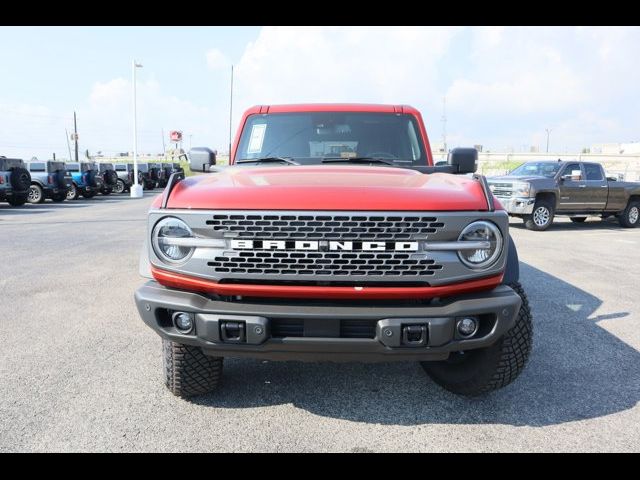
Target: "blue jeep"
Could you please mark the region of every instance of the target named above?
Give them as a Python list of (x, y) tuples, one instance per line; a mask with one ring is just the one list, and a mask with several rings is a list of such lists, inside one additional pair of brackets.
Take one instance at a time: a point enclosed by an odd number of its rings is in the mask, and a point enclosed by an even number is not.
[(33, 204), (42, 203), (48, 198), (56, 202), (61, 202), (65, 200), (67, 193), (72, 185), (72, 176), (67, 173), (64, 162), (56, 161), (49, 161), (43, 162), (34, 161), (25, 163), (31, 175), (31, 184), (28, 195), (27, 201)]
[(93, 163), (89, 162), (68, 162), (66, 165), (66, 170), (72, 177), (72, 185), (67, 194), (67, 200), (76, 200), (81, 195), (85, 198), (89, 199), (94, 197), (101, 189), (103, 185), (103, 180)]
[(31, 182), (31, 177), (29, 172), (25, 167), (23, 160), (19, 159), (10, 159), (3, 156), (0, 159), (0, 202), (6, 201), (13, 206), (20, 206), (26, 203)]

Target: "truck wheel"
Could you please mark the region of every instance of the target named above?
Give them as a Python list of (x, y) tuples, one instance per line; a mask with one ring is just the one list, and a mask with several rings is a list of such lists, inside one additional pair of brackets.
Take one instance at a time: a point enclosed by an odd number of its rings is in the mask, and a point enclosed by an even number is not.
[(165, 377), (165, 384), (174, 395), (182, 397), (188, 397), (208, 393), (216, 389), (222, 377), (223, 357), (213, 357), (205, 355), (200, 348), (181, 344), (163, 339), (163, 362)]
[(125, 185), (123, 180), (118, 178), (114, 187), (113, 192), (119, 194), (123, 193), (125, 190)]
[(90, 199), (96, 196), (97, 192), (95, 190), (91, 191), (82, 190), (82, 196), (86, 199)]
[(15, 195), (7, 198), (7, 202), (12, 206), (20, 206), (24, 205), (27, 201), (29, 196), (25, 195), (21, 195), (17, 196)]
[(70, 201), (78, 199), (79, 197), (79, 193), (77, 188), (75, 184), (72, 184), (68, 191), (67, 190), (66, 199)]
[(554, 208), (550, 201), (540, 199), (536, 201), (531, 215), (527, 215), (523, 217), (526, 229), (538, 231), (543, 231), (549, 228), (553, 222), (554, 214)]
[(640, 201), (636, 200), (631, 200), (625, 209), (618, 217), (619, 222), (622, 227), (627, 228), (633, 228), (637, 227), (640, 223)]
[(66, 194), (60, 193), (56, 194), (55, 193), (52, 197), (53, 202), (59, 203), (64, 201), (66, 198)]
[(583, 223), (585, 222), (587, 218), (585, 217), (570, 217), (570, 220), (574, 223)]
[(27, 199), (28, 202), (32, 204), (38, 204), (44, 202), (44, 195), (43, 190), (40, 186), (36, 184), (32, 184), (29, 189)]
[(508, 285), (522, 298), (522, 304), (515, 325), (500, 338), (496, 343), (489, 347), (461, 352), (452, 353), (447, 361), (429, 362), (421, 362), (422, 366), (433, 381), (447, 390), (457, 394), (468, 396), (475, 396), (482, 395), (503, 387), (515, 380), (521, 372), (526, 364), (531, 350), (533, 334), (532, 317), (527, 297), (521, 285), (517, 282)]

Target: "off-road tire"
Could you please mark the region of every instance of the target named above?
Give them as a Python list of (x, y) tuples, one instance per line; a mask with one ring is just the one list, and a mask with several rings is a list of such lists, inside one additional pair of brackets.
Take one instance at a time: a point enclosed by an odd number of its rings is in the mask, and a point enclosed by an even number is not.
[(31, 176), (28, 170), (20, 167), (16, 167), (11, 169), (10, 179), (10, 183), (13, 189), (17, 191), (27, 191), (31, 184)]
[(532, 346), (533, 332), (532, 317), (528, 300), (524, 291), (520, 284), (516, 282), (508, 285), (522, 298), (522, 304), (514, 326), (509, 330), (494, 344), (489, 347), (467, 351), (463, 354), (453, 352), (448, 360), (433, 362), (420, 362), (424, 369), (434, 382), (447, 390), (460, 395), (469, 396), (480, 396), (505, 386), (514, 381), (523, 370), (528, 360)]
[(45, 200), (44, 192), (41, 186), (37, 184), (30, 185), (30, 186), (27, 198), (27, 201), (32, 204), (39, 204), (44, 202)]
[(618, 220), (621, 226), (625, 228), (634, 228), (640, 226), (640, 201), (636, 200), (630, 200), (627, 206), (623, 212), (618, 216)]
[(73, 200), (77, 200), (79, 197), (79, 192), (78, 187), (74, 184), (72, 184), (66, 195), (66, 199), (70, 201)]
[(56, 194), (53, 194), (52, 197), (52, 201), (58, 203), (65, 201), (66, 197), (66, 194), (60, 193)]
[(223, 362), (223, 357), (213, 357), (205, 355), (200, 348), (182, 344), (163, 339), (163, 363), (166, 387), (175, 395), (183, 398), (209, 393), (217, 388), (222, 378)]
[(124, 181), (121, 179), (117, 179), (116, 184), (113, 189), (113, 192), (117, 194), (120, 194), (125, 192), (126, 187)]
[(587, 217), (570, 217), (570, 220), (574, 223), (584, 223), (587, 219)]
[[(547, 229), (552, 225), (555, 213), (554, 205), (550, 201), (543, 199), (535, 201), (532, 214), (523, 216), (525, 227), (530, 230), (537, 231), (543, 231)], [(546, 210), (548, 217), (547, 223), (542, 223), (537, 219), (545, 216), (544, 211)]]
[(27, 194), (23, 194), (25, 195), (17, 195), (19, 196), (14, 195), (11, 197), (7, 197), (7, 201), (10, 205), (15, 207), (24, 205), (27, 201)]

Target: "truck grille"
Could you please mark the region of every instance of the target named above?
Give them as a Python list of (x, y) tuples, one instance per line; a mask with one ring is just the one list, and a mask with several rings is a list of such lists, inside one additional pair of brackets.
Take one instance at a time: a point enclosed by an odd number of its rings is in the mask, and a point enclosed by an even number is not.
[(405, 240), (425, 238), (427, 234), (433, 234), (445, 227), (444, 223), (432, 216), (373, 216), (351, 215), (271, 215), (249, 214), (217, 214), (205, 224), (213, 226), (214, 231), (220, 233), (225, 237), (264, 239), (284, 238), (291, 239), (331, 239), (354, 240)]
[(227, 273), (257, 275), (328, 275), (346, 277), (353, 276), (414, 277), (427, 277), (435, 274), (436, 270), (441, 270), (444, 266), (437, 264), (434, 260), (425, 258), (424, 254), (416, 254), (404, 252), (315, 252), (294, 251), (290, 252), (274, 251), (258, 251), (254, 252), (233, 252), (228, 256), (219, 256), (207, 264), (217, 273), (222, 274)]
[[(361, 319), (343, 319), (337, 320), (339, 326), (334, 333), (328, 336), (330, 338), (375, 338), (377, 320)], [(271, 336), (275, 338), (298, 337), (302, 337), (306, 336), (311, 337), (317, 336), (305, 326), (305, 320), (299, 319), (285, 319), (275, 318), (270, 320)], [(335, 319), (328, 319), (327, 322), (336, 322)]]
[(513, 185), (510, 183), (491, 183), (492, 193), (497, 197), (511, 197), (513, 192)]

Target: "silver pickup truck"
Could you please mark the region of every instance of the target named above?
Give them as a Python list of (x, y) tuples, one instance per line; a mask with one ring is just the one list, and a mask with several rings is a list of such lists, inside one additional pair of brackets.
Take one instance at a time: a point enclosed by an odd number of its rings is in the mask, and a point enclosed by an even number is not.
[(568, 215), (573, 222), (582, 223), (591, 215), (597, 215), (603, 218), (615, 216), (623, 227), (632, 228), (640, 225), (640, 183), (615, 181), (607, 178), (601, 165), (597, 163), (574, 161), (535, 161), (522, 164), (507, 175), (488, 178), (488, 183), (493, 194), (502, 204), (510, 216), (522, 218), (528, 229), (542, 231), (550, 227), (556, 215)]

